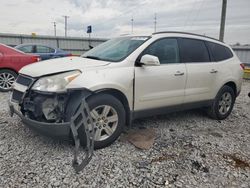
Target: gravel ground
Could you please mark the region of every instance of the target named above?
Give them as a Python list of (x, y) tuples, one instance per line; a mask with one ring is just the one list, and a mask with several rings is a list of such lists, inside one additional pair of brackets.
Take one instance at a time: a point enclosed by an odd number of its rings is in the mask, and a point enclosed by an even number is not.
[(250, 81), (244, 81), (241, 94), (237, 99), (235, 107), (231, 115), (225, 121), (217, 121), (209, 119), (202, 110), (196, 110), (174, 113), (168, 115), (160, 116), (137, 120), (133, 125), (139, 132), (141, 127), (152, 128), (156, 129), (157, 136), (153, 148), (146, 150), (139, 150), (129, 143), (121, 139), (117, 141), (110, 147), (95, 151), (95, 155), (89, 165), (80, 173), (76, 174), (72, 168), (71, 163), (73, 156), (73, 146), (66, 143), (59, 142), (39, 135), (31, 131), (23, 125), (17, 117), (9, 118), (7, 103), (9, 93), (0, 93), (0, 187), (250, 187), (250, 99), (247, 95), (250, 90)]

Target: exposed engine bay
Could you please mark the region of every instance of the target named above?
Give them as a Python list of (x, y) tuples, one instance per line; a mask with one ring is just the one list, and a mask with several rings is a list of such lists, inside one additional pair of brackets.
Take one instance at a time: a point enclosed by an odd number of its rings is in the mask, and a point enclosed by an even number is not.
[(68, 93), (60, 94), (55, 93), (51, 94), (51, 93), (46, 94), (37, 92), (35, 91), (31, 91), (28, 96), (24, 97), (23, 104), (21, 110), (24, 115), (29, 118), (37, 121), (54, 123), (59, 123), (63, 122), (68, 121), (65, 116), (67, 103), (68, 101), (69, 95)]

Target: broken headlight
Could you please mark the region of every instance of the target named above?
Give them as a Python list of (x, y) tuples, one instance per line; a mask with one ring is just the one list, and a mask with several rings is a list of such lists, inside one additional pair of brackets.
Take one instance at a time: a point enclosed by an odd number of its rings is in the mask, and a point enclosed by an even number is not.
[(50, 76), (43, 77), (36, 81), (32, 88), (34, 90), (52, 92), (61, 92), (66, 90), (66, 86), (73, 80), (81, 74), (81, 72), (77, 70), (76, 71), (72, 71), (58, 74)]

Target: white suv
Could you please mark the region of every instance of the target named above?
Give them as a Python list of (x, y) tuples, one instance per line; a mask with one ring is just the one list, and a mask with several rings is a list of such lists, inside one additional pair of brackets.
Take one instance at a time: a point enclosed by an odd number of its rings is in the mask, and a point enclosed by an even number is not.
[[(112, 39), (92, 49), (80, 57), (69, 57), (49, 60), (27, 66), (22, 69), (13, 87), (10, 105), (11, 112), (18, 114), (26, 125), (45, 135), (66, 139), (71, 139), (70, 119), (76, 112), (83, 98), (88, 102), (95, 125), (95, 148), (101, 148), (109, 145), (119, 137), (125, 125), (131, 125), (133, 119), (186, 109), (205, 107), (212, 118), (221, 120), (225, 118), (231, 113), (236, 97), (240, 94), (243, 72), (243, 66), (235, 54), (229, 46), (215, 39), (199, 35), (179, 32), (161, 32), (146, 36), (129, 36)], [(84, 143), (84, 134), (80, 142)]]

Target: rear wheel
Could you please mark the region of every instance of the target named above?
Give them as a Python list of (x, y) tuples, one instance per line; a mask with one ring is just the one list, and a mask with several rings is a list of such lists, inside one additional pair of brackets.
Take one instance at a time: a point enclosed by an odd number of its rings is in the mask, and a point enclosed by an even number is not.
[(14, 83), (17, 76), (17, 74), (13, 71), (7, 69), (4, 69), (0, 70), (0, 91), (5, 92), (10, 91), (12, 87), (13, 83)]
[(214, 119), (221, 120), (222, 120), (228, 117), (230, 114), (233, 108), (235, 101), (236, 96), (232, 88), (226, 85), (219, 90), (219, 91), (213, 103), (209, 108), (208, 111), (207, 110), (209, 116)]
[[(95, 140), (94, 144), (94, 148), (97, 149), (103, 148), (108, 146), (114, 142), (120, 135), (122, 131), (125, 124), (125, 110), (122, 103), (116, 98), (111, 95), (105, 94), (99, 94), (91, 96), (87, 99), (88, 106), (89, 105), (91, 117), (93, 118), (95, 134), (94, 139)], [(79, 132), (81, 144), (83, 147), (86, 143), (86, 138), (82, 129), (82, 131), (80, 130)]]

